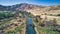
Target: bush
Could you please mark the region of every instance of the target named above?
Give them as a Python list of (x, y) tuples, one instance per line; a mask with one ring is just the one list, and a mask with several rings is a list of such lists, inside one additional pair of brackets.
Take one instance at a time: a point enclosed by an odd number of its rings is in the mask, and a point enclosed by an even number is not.
[(0, 19), (8, 18), (13, 16), (15, 15), (11, 12), (0, 12)]
[(56, 15), (59, 16), (60, 16), (60, 14)]

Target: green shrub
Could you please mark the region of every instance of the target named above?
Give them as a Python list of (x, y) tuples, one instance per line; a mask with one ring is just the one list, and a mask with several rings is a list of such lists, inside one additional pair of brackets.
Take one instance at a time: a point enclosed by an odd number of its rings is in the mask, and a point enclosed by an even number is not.
[(56, 15), (59, 16), (60, 16), (60, 14)]
[(0, 19), (8, 18), (13, 16), (15, 15), (11, 12), (0, 12)]

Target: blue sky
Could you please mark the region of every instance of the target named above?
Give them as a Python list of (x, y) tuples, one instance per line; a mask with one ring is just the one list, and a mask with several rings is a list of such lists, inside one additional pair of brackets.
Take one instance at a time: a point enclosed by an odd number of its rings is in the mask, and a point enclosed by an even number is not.
[(23, 3), (33, 4), (38, 5), (48, 6), (53, 5), (59, 5), (60, 4), (60, 0), (0, 0), (0, 5), (5, 5), (5, 6), (18, 4)]

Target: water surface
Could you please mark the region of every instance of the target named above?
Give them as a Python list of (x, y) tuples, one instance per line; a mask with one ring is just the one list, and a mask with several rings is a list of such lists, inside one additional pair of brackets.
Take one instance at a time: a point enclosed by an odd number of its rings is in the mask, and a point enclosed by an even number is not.
[(32, 21), (33, 22), (31, 18), (28, 18), (27, 21), (27, 25), (26, 34), (36, 34), (36, 33), (32, 25), (33, 25)]

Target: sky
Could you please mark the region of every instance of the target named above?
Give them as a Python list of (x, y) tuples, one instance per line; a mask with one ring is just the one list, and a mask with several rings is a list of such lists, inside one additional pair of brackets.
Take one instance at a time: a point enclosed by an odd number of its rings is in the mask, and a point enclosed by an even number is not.
[(38, 5), (48, 6), (55, 5), (60, 5), (60, 0), (0, 0), (0, 5), (5, 5), (5, 6), (18, 4), (23, 3), (33, 4)]

